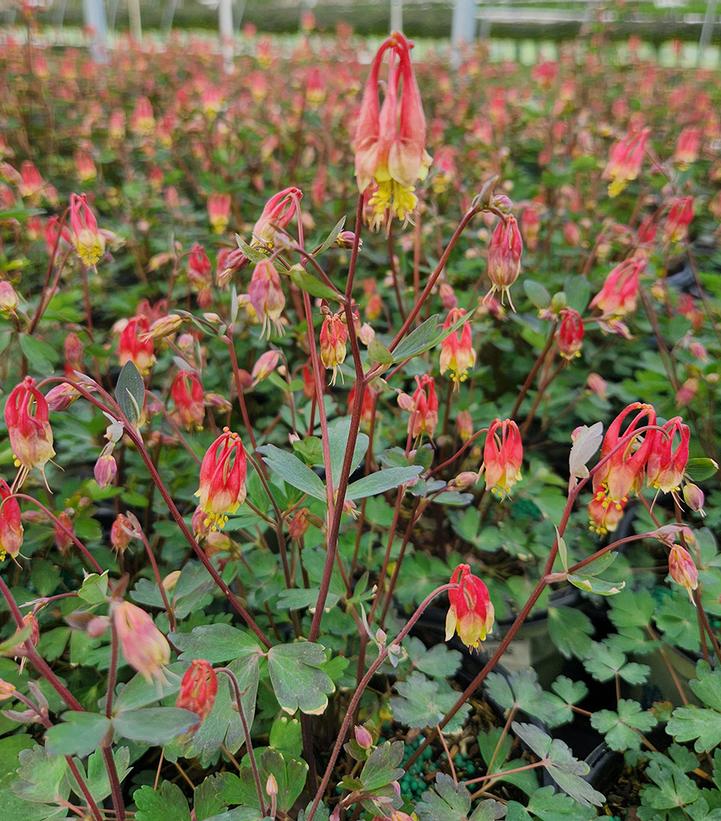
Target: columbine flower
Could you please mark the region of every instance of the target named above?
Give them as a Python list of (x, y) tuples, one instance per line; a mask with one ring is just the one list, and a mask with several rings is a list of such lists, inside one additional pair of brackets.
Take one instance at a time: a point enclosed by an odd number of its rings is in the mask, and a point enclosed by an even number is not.
[(87, 202), (86, 195), (70, 194), (70, 239), (79, 258), (85, 266), (92, 269), (102, 257), (105, 251), (105, 238), (98, 228), (96, 218)]
[[(454, 331), (447, 336), (441, 344), (440, 363), (440, 374), (450, 371), (450, 378), (456, 384), (467, 379), (469, 369), (474, 366), (476, 359), (476, 353), (473, 347), (470, 322), (465, 322), (460, 329)], [(447, 329), (455, 325), (466, 313), (463, 309), (454, 308), (449, 311), (443, 327)]]
[(207, 203), (208, 218), (212, 229), (214, 233), (219, 234), (223, 233), (227, 227), (229, 222), (231, 203), (231, 198), (229, 194), (225, 193), (214, 193), (209, 195)]
[(649, 128), (645, 128), (640, 131), (629, 135), (614, 144), (611, 148), (608, 162), (603, 174), (604, 178), (609, 180), (608, 192), (610, 197), (615, 197), (625, 189), (630, 181), (635, 180), (640, 172), (650, 132)]
[(467, 647), (476, 649), (493, 628), (494, 618), (494, 610), (487, 587), (482, 580), (472, 574), (468, 564), (460, 564), (453, 572), (450, 583), (459, 584), (459, 588), (448, 591), (450, 605), (446, 620), (445, 638), (446, 642), (456, 633)]
[(254, 268), (248, 288), (248, 296), (258, 318), (262, 324), (262, 334), (270, 337), (271, 329), (275, 329), (276, 333), (282, 333), (283, 327), (280, 319), (285, 303), (285, 297), (283, 292), (279, 275), (271, 260), (261, 260)]
[(500, 293), (501, 305), (507, 295), (511, 309), (515, 310), (510, 295), (510, 288), (519, 276), (523, 246), (521, 235), (515, 217), (510, 215), (498, 223), (492, 234), (488, 251), (488, 275), (492, 285), (487, 297), (492, 297), (496, 292)]
[(467, 410), (460, 410), (456, 416), (456, 427), (460, 438), (463, 443), (469, 440), (473, 434), (473, 421), (471, 413)]
[(201, 463), (199, 487), (195, 495), (199, 498), (199, 506), (206, 514), (204, 525), (212, 530), (222, 529), (228, 519), (228, 515), (235, 512), (246, 496), (246, 485), (247, 461), (243, 445), (238, 434), (226, 429), (209, 447)]
[(523, 448), (519, 428), (513, 420), (504, 420), (496, 419), (491, 425), (487, 434), (484, 449), (483, 469), (485, 473), (486, 488), (502, 499), (509, 495), (514, 485), (521, 480), (521, 469), (523, 457)]
[(137, 99), (135, 105), (131, 118), (130, 124), (133, 131), (137, 134), (143, 136), (151, 135), (155, 127), (155, 120), (151, 102), (147, 97), (143, 96)]
[(218, 689), (217, 675), (209, 662), (202, 659), (197, 659), (192, 661), (182, 678), (179, 693), (176, 699), (176, 707), (188, 710), (197, 714), (200, 720), (192, 730), (196, 730), (209, 714), (214, 705)]
[[(368, 206), (370, 213), (369, 222), (374, 230), (389, 224), (393, 217), (406, 221), (418, 205), (414, 186), (427, 175), (432, 160), (425, 149), (426, 125), (420, 95), (410, 57), (411, 44), (401, 33), (393, 33), (380, 47), (374, 58), (364, 92), (354, 138), (355, 172), (359, 191), (364, 194), (372, 185)], [(379, 103), (379, 74), (386, 51), (390, 54), (386, 92), (382, 107)]]
[[(370, 427), (373, 418), (378, 392), (369, 385), (363, 387), (363, 396), (361, 402), (361, 413), (360, 417), (362, 426), (366, 429)], [(354, 383), (348, 395), (348, 408), (350, 413), (355, 401), (357, 385)]]
[(187, 430), (202, 430), (205, 413), (203, 386), (198, 375), (195, 371), (181, 370), (176, 375), (171, 386), (170, 393), (173, 400), (176, 412), (182, 426)]
[(688, 234), (688, 228), (693, 219), (694, 205), (693, 197), (687, 195), (686, 197), (676, 198), (671, 204), (666, 221), (664, 225), (664, 238), (667, 243), (677, 243), (685, 240)]
[(44, 466), (55, 454), (53, 446), (53, 434), (48, 419), (49, 411), (46, 399), (35, 385), (35, 380), (31, 377), (27, 377), (15, 387), (8, 397), (5, 409), (5, 420), (16, 466), (27, 472), (35, 467), (44, 472)]
[(685, 127), (679, 135), (674, 156), (674, 162), (684, 169), (697, 160), (699, 153), (702, 133), (700, 129), (693, 127)]
[(264, 246), (269, 248), (276, 244), (278, 232), (283, 230), (291, 220), (296, 210), (296, 203), (300, 201), (303, 195), (301, 190), (296, 187), (288, 187), (274, 195), (266, 202), (261, 215), (254, 227), (252, 244)]
[[(648, 485), (665, 493), (677, 491), (680, 487), (684, 472), (688, 461), (690, 432), (688, 426), (684, 424), (682, 418), (677, 416), (671, 419), (663, 425), (662, 430), (653, 437), (653, 446), (649, 454), (646, 468)], [(678, 442), (675, 441), (678, 436)]]
[(123, 656), (128, 664), (141, 674), (146, 681), (162, 681), (164, 677), (164, 669), (170, 661), (170, 647), (165, 637), (158, 629), (149, 614), (129, 601), (113, 602), (111, 613)]
[(131, 360), (142, 375), (148, 375), (155, 361), (153, 340), (149, 333), (150, 323), (145, 315), (140, 314), (128, 320), (120, 335), (118, 351), (120, 366)]
[(268, 377), (277, 367), (280, 359), (280, 355), (279, 351), (273, 350), (268, 350), (261, 355), (255, 363), (252, 369), (251, 374), (252, 384), (256, 385)]
[(21, 511), (17, 499), (11, 497), (12, 493), (10, 488), (4, 480), (0, 478), (0, 561), (9, 555), (13, 558), (19, 554), (23, 542), (24, 532), (21, 517)]
[(18, 295), (11, 283), (5, 280), (0, 280), (0, 315), (14, 316), (18, 305)]
[(195, 243), (190, 250), (188, 257), (188, 279), (192, 289), (196, 294), (199, 307), (203, 308), (207, 308), (210, 304), (212, 300), (212, 292), (211, 288), (212, 280), (212, 268), (211, 263), (205, 250), (199, 243)]
[(693, 602), (691, 591), (696, 590), (698, 586), (698, 571), (692, 558), (688, 551), (679, 545), (675, 543), (670, 549), (668, 562), (669, 574), (674, 582), (685, 588), (689, 592), (689, 596)]
[(335, 384), (339, 366), (343, 363), (346, 357), (347, 349), (348, 330), (344, 315), (340, 313), (333, 314), (329, 313), (325, 316), (321, 329), (319, 337), (321, 361), (325, 368), (332, 369), (331, 385)]
[(590, 307), (600, 310), (604, 319), (609, 321), (604, 325), (609, 331), (625, 330), (619, 327), (619, 320), (636, 310), (640, 287), (640, 276), (647, 264), (646, 258), (642, 256), (637, 256), (626, 260), (614, 267), (607, 277), (601, 289), (591, 302)]
[(575, 309), (567, 308), (561, 312), (561, 320), (556, 334), (556, 338), (560, 353), (563, 358), (570, 360), (580, 355), (580, 351), (583, 343), (584, 333), (584, 324), (581, 316)]
[(408, 423), (408, 432), (413, 440), (425, 433), (429, 438), (433, 438), (438, 421), (438, 409), (439, 405), (435, 389), (434, 378), (427, 374), (416, 378), (417, 386), (413, 394), (409, 407), (411, 412)]

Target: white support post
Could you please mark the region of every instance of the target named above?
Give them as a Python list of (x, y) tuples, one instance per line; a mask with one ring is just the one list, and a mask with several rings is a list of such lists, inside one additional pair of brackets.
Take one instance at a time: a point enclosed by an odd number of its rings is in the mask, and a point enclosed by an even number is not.
[(390, 0), (390, 31), (392, 32), (396, 31), (403, 32), (403, 0)]
[(463, 46), (474, 41), (476, 34), (476, 0), (455, 0), (452, 21), (451, 43), (452, 51), (451, 57), (453, 66), (457, 68), (460, 63), (461, 53)]
[(224, 71), (229, 74), (233, 72), (234, 33), (232, 0), (220, 0), (218, 8), (219, 34)]
[(131, 37), (139, 44), (142, 40), (142, 31), (141, 14), (139, 0), (128, 0), (128, 5), (129, 25)]
[(96, 62), (102, 63), (107, 62), (107, 24), (104, 4), (103, 0), (83, 0), (84, 21), (86, 29), (90, 31), (92, 39), (90, 49), (92, 59)]
[(706, 50), (710, 44), (715, 23), (717, 0), (707, 0), (706, 11), (703, 24), (698, 46), (697, 65), (702, 65)]

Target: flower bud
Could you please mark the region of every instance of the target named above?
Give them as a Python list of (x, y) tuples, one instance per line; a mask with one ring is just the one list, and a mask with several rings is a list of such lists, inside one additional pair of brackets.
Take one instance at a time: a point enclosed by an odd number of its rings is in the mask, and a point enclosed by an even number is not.
[(460, 438), (463, 443), (469, 440), (473, 434), (473, 422), (471, 414), (468, 410), (460, 410), (456, 416), (456, 427)]
[(3, 701), (13, 697), (16, 689), (14, 685), (4, 680), (0, 679), (0, 701)]
[(511, 215), (504, 220), (499, 221), (491, 237), (488, 252), (488, 275), (491, 282), (491, 288), (487, 296), (489, 297), (499, 291), (502, 305), (507, 295), (511, 309), (515, 310), (510, 295), (510, 288), (518, 277), (520, 272), (523, 243), (515, 217)]
[(678, 544), (674, 544), (671, 548), (668, 561), (669, 573), (673, 581), (686, 589), (691, 597), (691, 591), (696, 590), (698, 586), (698, 572), (690, 553)]
[(308, 508), (300, 508), (295, 514), (289, 522), (289, 535), (291, 539), (297, 540), (303, 537), (307, 531), (309, 526), (308, 513), (309, 513)]
[(57, 517), (57, 521), (54, 525), (54, 539), (56, 547), (62, 555), (67, 555), (73, 543), (74, 527), (73, 522), (71, 517), (73, 512), (72, 509), (66, 509), (59, 513)]
[(164, 669), (170, 661), (170, 647), (164, 635), (158, 630), (149, 614), (129, 601), (113, 603), (111, 614), (123, 655), (127, 663), (143, 676), (146, 681), (162, 681), (164, 677)]
[(0, 478), (0, 562), (8, 555), (14, 558), (18, 555), (23, 544), (24, 532), (19, 504), (16, 498), (11, 498), (11, 489), (4, 480)]
[(89, 636), (93, 638), (98, 638), (105, 634), (110, 625), (110, 619), (106, 616), (94, 616), (87, 624), (86, 631)]
[(363, 750), (369, 750), (373, 744), (373, 739), (371, 734), (363, 725), (356, 725), (354, 728), (354, 735), (357, 743)]
[(175, 314), (170, 314), (161, 317), (153, 322), (148, 331), (144, 336), (152, 340), (165, 338), (176, 333), (182, 325), (185, 319), (182, 316)]
[[(336, 238), (335, 242), (338, 247), (349, 249), (353, 247), (355, 242), (355, 233), (349, 230), (345, 230), (340, 232)], [(359, 242), (359, 248), (362, 248), (362, 239)]]
[(696, 484), (690, 483), (686, 483), (683, 488), (683, 497), (685, 502), (692, 511), (697, 512), (702, 516), (706, 516), (703, 508), (705, 497), (703, 491)]
[(273, 798), (277, 797), (279, 789), (277, 781), (274, 775), (270, 773), (267, 778), (265, 788), (266, 792), (269, 797)]
[(464, 471), (456, 476), (456, 477), (449, 482), (449, 486), (460, 491), (473, 486), (475, 485), (479, 478), (478, 474), (472, 471)]
[(560, 353), (563, 358), (569, 360), (580, 355), (580, 351), (583, 343), (584, 333), (584, 324), (581, 316), (575, 309), (567, 308), (561, 312), (561, 321), (556, 332), (556, 338)]
[(207, 718), (213, 707), (217, 695), (218, 687), (217, 675), (212, 666), (208, 661), (201, 659), (194, 659), (182, 677), (179, 693), (176, 700), (176, 707), (188, 710), (195, 713), (199, 716), (200, 722), (192, 729), (197, 730), (201, 723)]
[(94, 466), (94, 479), (101, 488), (107, 488), (113, 483), (117, 474), (117, 463), (111, 452), (101, 454)]
[(119, 553), (123, 553), (127, 548), (131, 540), (135, 538), (135, 530), (129, 518), (124, 514), (118, 514), (111, 527), (110, 535), (110, 539), (113, 549)]
[(280, 353), (275, 350), (269, 350), (261, 355), (254, 365), (251, 373), (252, 383), (255, 385), (267, 378), (276, 368), (280, 359)]
[(18, 304), (18, 297), (17, 293), (11, 284), (4, 280), (0, 280), (0, 315), (10, 316), (15, 315)]
[(78, 399), (80, 395), (76, 388), (67, 382), (63, 382), (53, 387), (45, 396), (50, 411), (56, 412), (64, 411), (74, 402)]

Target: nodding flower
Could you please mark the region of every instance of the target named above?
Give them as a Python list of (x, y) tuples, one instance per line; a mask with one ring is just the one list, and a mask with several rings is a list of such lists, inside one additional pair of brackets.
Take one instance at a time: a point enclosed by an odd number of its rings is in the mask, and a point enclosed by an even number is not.
[(214, 233), (219, 234), (223, 233), (227, 227), (229, 222), (231, 205), (231, 198), (230, 194), (224, 193), (213, 193), (208, 196), (207, 205), (208, 218), (212, 229)]
[(693, 219), (694, 213), (694, 201), (692, 196), (687, 196), (674, 199), (670, 206), (664, 227), (664, 238), (667, 243), (676, 243), (681, 242), (687, 238), (689, 226)]
[[(441, 343), (440, 364), (441, 375), (449, 370), (451, 380), (457, 384), (467, 379), (469, 369), (475, 365), (476, 353), (473, 347), (470, 321), (466, 321), (460, 328), (451, 332)], [(467, 313), (461, 308), (452, 308), (449, 312), (443, 326), (446, 330), (457, 324)]]
[(640, 275), (646, 269), (647, 259), (643, 256), (635, 256), (623, 261), (613, 268), (607, 277), (601, 289), (591, 302), (590, 307), (599, 309), (603, 316), (613, 321), (621, 319), (636, 310), (640, 287)]
[(21, 164), (20, 181), (18, 189), (21, 196), (33, 200), (37, 198), (45, 187), (45, 182), (40, 172), (33, 162), (26, 160)]
[(155, 126), (155, 120), (151, 102), (147, 97), (141, 96), (136, 101), (134, 109), (131, 116), (130, 124), (133, 131), (137, 134), (143, 136), (147, 136), (151, 134)]
[(22, 523), (20, 506), (16, 498), (12, 497), (12, 491), (5, 481), (0, 478), (0, 561), (5, 559), (8, 554), (14, 559), (19, 553), (23, 543), (24, 531)]
[(295, 213), (297, 204), (303, 197), (302, 191), (296, 187), (288, 187), (274, 195), (266, 202), (260, 217), (255, 224), (253, 231), (253, 244), (272, 248), (276, 243), (278, 233), (286, 228)]
[(650, 132), (647, 127), (637, 132), (629, 134), (615, 143), (610, 150), (609, 159), (603, 174), (604, 178), (609, 180), (608, 192), (610, 197), (615, 197), (623, 191), (629, 183), (637, 178), (640, 172)]
[(412, 396), (410, 406), (411, 412), (408, 423), (408, 434), (414, 439), (424, 434), (433, 439), (438, 420), (438, 412), (439, 404), (435, 389), (435, 383), (432, 376), (426, 374), (416, 378), (417, 387)]
[(450, 605), (446, 620), (445, 631), (446, 642), (457, 633), (463, 643), (470, 648), (477, 648), (493, 628), (494, 620), (494, 609), (485, 583), (471, 572), (469, 565), (460, 563), (455, 569), (450, 580), (451, 584), (458, 584), (459, 587), (448, 591)]
[(335, 385), (339, 367), (345, 361), (347, 350), (348, 329), (345, 320), (345, 315), (340, 313), (328, 313), (325, 317), (319, 334), (320, 356), (322, 364), (328, 369), (332, 369), (331, 385)]
[(218, 687), (217, 675), (212, 666), (208, 661), (201, 659), (194, 659), (186, 670), (181, 681), (179, 693), (176, 699), (176, 707), (188, 710), (197, 714), (200, 720), (192, 729), (196, 731), (212, 710), (217, 695)]
[(149, 334), (150, 324), (148, 318), (142, 313), (128, 320), (120, 335), (118, 351), (119, 361), (122, 367), (127, 361), (132, 361), (142, 375), (148, 375), (155, 361), (153, 339)]
[(199, 375), (194, 371), (180, 370), (176, 375), (171, 386), (170, 392), (180, 424), (187, 430), (202, 430), (205, 415), (204, 390)]
[(165, 669), (170, 659), (170, 647), (165, 637), (156, 626), (150, 615), (139, 607), (127, 601), (122, 601), (111, 604), (111, 614), (123, 655), (127, 663), (143, 676), (145, 680), (162, 682), (165, 678)]
[(99, 262), (105, 251), (105, 238), (98, 228), (96, 217), (88, 204), (86, 195), (70, 194), (70, 239), (81, 262), (87, 267), (92, 268)]
[(678, 138), (675, 150), (674, 158), (674, 162), (682, 168), (686, 168), (697, 160), (699, 155), (702, 134), (700, 129), (695, 127), (686, 127), (681, 132)]
[(270, 337), (273, 328), (277, 333), (282, 334), (283, 330), (281, 315), (286, 301), (282, 288), (279, 274), (273, 263), (269, 260), (265, 259), (258, 262), (254, 268), (248, 288), (248, 297), (253, 308), (262, 325), (262, 335)]
[[(358, 187), (361, 193), (369, 192), (368, 207), (370, 225), (375, 230), (383, 226), (388, 227), (394, 217), (406, 222), (417, 206), (415, 184), (427, 175), (432, 160), (425, 149), (426, 135), (426, 121), (410, 55), (412, 45), (402, 34), (395, 32), (382, 43), (373, 60), (361, 103), (354, 137), (355, 171)], [(379, 100), (379, 76), (385, 53), (389, 53), (388, 79), (382, 107)]]
[(45, 464), (55, 455), (52, 430), (49, 421), (49, 409), (46, 399), (36, 386), (35, 380), (28, 376), (12, 390), (7, 400), (4, 415), (16, 467), (21, 468), (25, 475), (33, 468), (38, 467), (43, 473)]
[(698, 586), (698, 571), (692, 558), (688, 551), (678, 544), (673, 544), (669, 552), (668, 565), (669, 574), (674, 582), (685, 588), (688, 591), (690, 600), (693, 602), (692, 591), (696, 590)]
[(516, 219), (513, 215), (509, 215), (498, 223), (492, 234), (488, 250), (488, 275), (491, 282), (491, 288), (488, 294), (487, 299), (499, 292), (502, 305), (506, 296), (512, 309), (515, 310), (510, 295), (510, 288), (519, 276), (523, 249), (523, 243)]
[(690, 433), (689, 428), (680, 416), (668, 420), (653, 439), (653, 446), (649, 454), (646, 468), (648, 485), (665, 493), (679, 490), (689, 457), (689, 447)]
[(520, 432), (516, 423), (512, 420), (505, 420), (495, 419), (488, 431), (485, 442), (483, 466), (486, 488), (501, 499), (506, 498), (510, 493), (514, 485), (522, 479), (521, 470), (523, 455), (523, 447)]
[(204, 247), (198, 243), (194, 243), (188, 255), (188, 266), (187, 270), (189, 282), (193, 291), (196, 293), (198, 304), (201, 308), (205, 308), (209, 307), (212, 301), (212, 266)]
[(582, 347), (584, 335), (584, 324), (581, 316), (578, 311), (570, 308), (566, 308), (561, 313), (561, 320), (558, 328), (556, 332), (556, 339), (561, 356), (566, 359), (570, 360), (581, 355), (580, 352)]
[(195, 494), (199, 499), (199, 508), (205, 513), (204, 526), (214, 530), (222, 529), (228, 520), (228, 515), (234, 513), (246, 497), (247, 460), (242, 442), (238, 434), (225, 428), (223, 432), (209, 447), (202, 461), (200, 469), (199, 487)]

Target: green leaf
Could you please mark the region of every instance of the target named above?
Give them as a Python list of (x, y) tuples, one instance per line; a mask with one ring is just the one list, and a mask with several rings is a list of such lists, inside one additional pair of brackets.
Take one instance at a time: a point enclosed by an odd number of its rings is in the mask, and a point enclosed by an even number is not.
[(136, 424), (142, 413), (145, 394), (145, 386), (140, 372), (132, 361), (128, 361), (123, 365), (118, 378), (115, 390), (115, 396), (122, 411), (132, 424)]
[(640, 749), (642, 739), (640, 734), (649, 731), (657, 723), (655, 718), (650, 712), (644, 711), (636, 701), (621, 698), (618, 703), (618, 712), (603, 710), (594, 713), (591, 718), (591, 724), (595, 729), (604, 734), (607, 745), (613, 750), (621, 752)]
[(55, 348), (46, 342), (28, 334), (19, 334), (19, 341), (20, 347), (30, 366), (32, 371), (45, 376), (53, 372), (55, 363), (58, 361), (58, 354)]
[(550, 305), (551, 297), (547, 289), (541, 284), (533, 280), (523, 278), (523, 287), (526, 294), (531, 302), (536, 308), (541, 309), (545, 308)]
[(462, 655), (459, 651), (450, 649), (446, 644), (437, 644), (428, 649), (418, 638), (410, 637), (403, 642), (403, 646), (406, 650), (415, 669), (433, 678), (450, 678), (458, 671), (462, 661)]
[(301, 725), (299, 720), (294, 718), (290, 718), (286, 715), (280, 715), (274, 720), (270, 730), (269, 739), (269, 745), (273, 748), (283, 753), (292, 757), (300, 757), (302, 749)]
[[(84, 778), (88, 788), (96, 801), (101, 802), (111, 794), (111, 788), (102, 750), (98, 749), (90, 755), (87, 761), (87, 773)], [(130, 757), (129, 747), (115, 747), (113, 751), (113, 757), (119, 781), (123, 781), (130, 771), (129, 761)], [(81, 789), (69, 771), (67, 777), (76, 795), (82, 795)], [(83, 773), (83, 763), (76, 758), (75, 762), (80, 772)]]
[(206, 777), (203, 782), (196, 787), (194, 793), (193, 808), (196, 821), (203, 821), (222, 812), (228, 808), (224, 797), (224, 793), (233, 776), (226, 772), (219, 772)]
[[(456, 701), (458, 695), (444, 679), (429, 679), (420, 672), (414, 671), (406, 681), (398, 681), (395, 686), (398, 696), (391, 698), (390, 702), (395, 720), (412, 728), (421, 729), (438, 724)], [(470, 705), (464, 705), (450, 723), (446, 731), (450, 733), (457, 732), (463, 725), (469, 714)]]
[[(328, 426), (330, 459), (334, 487), (337, 486), (341, 473), (349, 438), (351, 423), (351, 417), (345, 417), (334, 420)], [(369, 439), (365, 433), (359, 432), (357, 437), (348, 475), (352, 475), (361, 463), (368, 449)]]
[(371, 496), (380, 494), (416, 479), (423, 470), (422, 466), (410, 466), (384, 469), (364, 477), (350, 484), (347, 491), (346, 498), (355, 501)]
[(94, 573), (86, 575), (78, 592), (78, 596), (84, 601), (92, 606), (101, 604), (107, 601), (108, 579), (108, 571), (104, 571), (101, 575)]
[(604, 796), (593, 788), (583, 777), (591, 771), (587, 764), (576, 759), (567, 745), (558, 739), (554, 739), (534, 725), (512, 722), (512, 730), (541, 760), (546, 762), (544, 766), (551, 777), (564, 792), (583, 806), (602, 806), (605, 800)]
[(340, 293), (326, 284), (312, 272), (298, 265), (292, 267), (288, 273), (292, 282), (301, 290), (317, 298), (339, 301), (342, 297)]
[[(695, 802), (700, 797), (700, 791), (697, 785), (677, 766), (668, 761), (662, 767), (657, 760), (652, 760), (646, 769), (645, 776), (652, 781), (653, 785), (644, 786), (641, 791), (641, 797), (644, 805), (655, 810), (672, 810), (685, 807)], [(656, 814), (652, 817), (660, 817)]]
[(714, 476), (718, 470), (719, 466), (713, 459), (706, 457), (697, 457), (688, 459), (685, 473), (693, 482), (702, 482)]
[(188, 730), (199, 722), (198, 716), (191, 711), (175, 707), (149, 707), (135, 710), (130, 710), (120, 713), (114, 718), (113, 723), (116, 733), (120, 736), (131, 740), (143, 742), (155, 745), (162, 745), (180, 735)]
[(267, 444), (258, 448), (269, 468), (273, 471), (288, 484), (295, 488), (320, 500), (325, 501), (326, 495), (325, 487), (321, 479), (306, 465), (294, 455), (271, 444)]
[(166, 671), (165, 679), (148, 681), (139, 673), (134, 676), (126, 684), (122, 685), (118, 697), (114, 699), (113, 708), (114, 714), (143, 707), (161, 700), (179, 690), (181, 677), (186, 665), (174, 663)]
[(368, 357), (371, 364), (379, 364), (385, 366), (390, 366), (394, 360), (393, 354), (377, 339), (373, 338), (368, 347)]
[(434, 788), (423, 793), (421, 802), (416, 805), (416, 810), (421, 821), (466, 821), (471, 805), (470, 792), (461, 784), (456, 785), (449, 776), (443, 773), (437, 773)]
[[(288, 610), (296, 610), (314, 606), (317, 600), (319, 592), (319, 588), (292, 588), (281, 591), (278, 595), (276, 604), (279, 609)], [(329, 592), (326, 600), (325, 609), (326, 612), (334, 608), (340, 599), (339, 595)]]
[(542, 821), (588, 821), (592, 818), (597, 818), (596, 813), (580, 806), (568, 796), (554, 792), (553, 788), (549, 786), (538, 790), (532, 795), (528, 804), (528, 812), (515, 802), (509, 802), (508, 807), (507, 821), (527, 821), (531, 818), (529, 812)]
[(438, 314), (429, 317), (400, 342), (393, 352), (393, 361), (397, 363), (418, 355), (434, 347), (441, 340), (439, 331), (443, 328)]
[(43, 747), (36, 746), (29, 749), (24, 749), (19, 752), (18, 759), (17, 777), (12, 786), (13, 792), (19, 797), (31, 802), (47, 802), (54, 803), (58, 797), (67, 799), (69, 792), (69, 787), (64, 783), (67, 770), (67, 763), (65, 758), (52, 754)]
[(650, 592), (645, 590), (625, 590), (610, 600), (610, 618), (617, 629), (638, 628), (646, 628), (650, 623), (654, 608), (654, 601)]
[(248, 657), (254, 655), (258, 655), (262, 652), (256, 640), (249, 631), (243, 630), (224, 623), (197, 626), (189, 633), (171, 633), (169, 637), (175, 647), (182, 651), (179, 657), (182, 660), (204, 659), (214, 664)]
[(564, 291), (566, 295), (567, 305), (580, 313), (584, 312), (588, 304), (590, 297), (590, 284), (587, 278), (583, 276), (576, 275), (566, 278), (564, 285)]
[(689, 705), (675, 708), (665, 730), (678, 742), (695, 741), (694, 749), (698, 752), (707, 752), (721, 744), (721, 671), (711, 669), (706, 662), (702, 661), (697, 664), (696, 678), (690, 682), (691, 688), (704, 706)]
[(617, 675), (630, 684), (641, 684), (647, 679), (651, 669), (646, 665), (633, 662), (627, 662), (626, 656), (622, 651), (606, 642), (602, 643), (595, 643), (589, 656), (584, 662), (584, 667), (593, 677), (602, 682), (610, 680)]
[[(267, 748), (256, 751), (256, 755), (261, 785), (265, 785), (269, 775), (273, 774), (278, 785), (278, 808), (283, 812), (287, 812), (295, 803), (304, 788), (308, 770), (307, 764), (303, 761), (284, 756), (277, 750)], [(247, 807), (258, 807), (258, 800), (251, 769), (246, 756), (241, 767), (239, 776), (227, 781), (227, 786), (222, 793), (228, 804), (241, 804)]]
[(564, 676), (560, 676), (551, 684), (551, 688), (566, 704), (573, 705), (577, 704), (585, 698), (588, 693), (588, 686), (582, 681), (576, 681)]
[(541, 720), (549, 727), (560, 725), (571, 720), (572, 716), (570, 708), (556, 695), (545, 692), (538, 683), (536, 671), (530, 669), (511, 673), (504, 675), (495, 671), (487, 676), (485, 687), (489, 696), (506, 711), (513, 709), (522, 711)]
[(359, 779), (363, 786), (364, 791), (373, 792), (389, 785), (400, 778), (405, 772), (400, 765), (403, 759), (404, 745), (402, 741), (387, 741), (375, 748), (366, 761), (360, 774)]
[(576, 657), (583, 660), (588, 654), (592, 645), (593, 625), (587, 615), (580, 610), (563, 606), (558, 607), (548, 607), (548, 630), (550, 638), (562, 655), (566, 658)]
[(99, 748), (111, 729), (111, 722), (106, 716), (95, 713), (70, 711), (63, 714), (63, 722), (54, 726), (47, 730), (45, 738), (45, 746), (49, 753), (55, 755), (76, 755), (84, 757)]
[(326, 711), (328, 700), (327, 695), (336, 689), (332, 680), (322, 668), (326, 661), (326, 652), (323, 646), (308, 642), (297, 642), (292, 644), (276, 645), (269, 650), (267, 655), (269, 672), (272, 686), (279, 704), (286, 713), (293, 714), (299, 709), (306, 714), (319, 715)]
[(336, 224), (323, 242), (314, 252), (314, 256), (317, 256), (323, 253), (335, 243), (339, 235), (343, 229), (346, 221), (346, 216), (344, 215)]
[(157, 791), (153, 790), (151, 786), (144, 786), (134, 792), (133, 799), (137, 809), (135, 816), (136, 821), (187, 821), (191, 819), (190, 811), (186, 800), (180, 788), (171, 782), (163, 781)]

